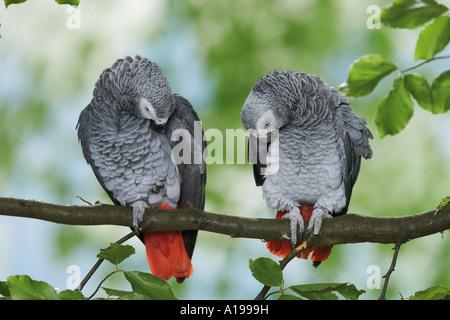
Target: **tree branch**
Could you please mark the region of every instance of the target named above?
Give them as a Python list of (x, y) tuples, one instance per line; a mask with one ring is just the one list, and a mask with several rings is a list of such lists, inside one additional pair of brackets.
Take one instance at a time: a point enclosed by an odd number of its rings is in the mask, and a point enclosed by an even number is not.
[[(417, 214), (397, 217), (375, 217), (349, 214), (331, 219), (324, 220), (320, 234), (316, 236), (310, 236), (306, 239), (309, 247), (327, 246), (339, 244), (368, 242), (379, 243), (403, 243), (410, 240), (450, 229), (450, 203), (437, 212), (433, 210)], [(179, 230), (200, 230), (223, 234), (235, 237), (261, 239), (266, 241), (275, 240), (287, 240), (290, 234), (288, 221), (271, 219), (258, 219), (213, 213), (189, 207), (189, 208), (175, 210), (147, 209), (141, 229), (148, 231)], [(132, 208), (103, 204), (88, 206), (73, 206), (59, 205), (30, 200), (0, 197), (0, 215), (4, 215), (39, 219), (56, 223), (72, 225), (115, 225), (132, 227)]]

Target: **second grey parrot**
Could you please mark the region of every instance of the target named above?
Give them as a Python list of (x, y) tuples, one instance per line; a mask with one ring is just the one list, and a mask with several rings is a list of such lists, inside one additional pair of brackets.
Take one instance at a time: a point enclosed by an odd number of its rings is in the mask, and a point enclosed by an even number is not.
[[(185, 208), (189, 203), (200, 209), (204, 209), (205, 195), (206, 170), (202, 155), (206, 145), (198, 116), (189, 101), (179, 95), (172, 93), (169, 83), (158, 65), (144, 58), (137, 56), (117, 60), (111, 67), (104, 70), (96, 84), (91, 102), (81, 113), (78, 122), (78, 136), (81, 143), (84, 156), (101, 185), (115, 204), (133, 207), (133, 225), (137, 232), (146, 207), (165, 209)], [(165, 231), (163, 232), (143, 232), (140, 236), (146, 247), (147, 256), (151, 271), (154, 275), (167, 279), (173, 276), (180, 282), (192, 274), (191, 259), (198, 231)], [(183, 158), (191, 161), (179, 161), (179, 154), (173, 151), (182, 141), (187, 148), (182, 149)]]
[[(321, 228), (322, 220), (347, 213), (352, 190), (360, 170), (361, 157), (368, 159), (372, 157), (372, 151), (368, 143), (373, 137), (366, 125), (365, 119), (355, 114), (349, 104), (349, 100), (334, 89), (328, 86), (320, 77), (296, 71), (277, 70), (267, 74), (256, 81), (242, 108), (241, 119), (244, 127), (260, 140), (255, 151), (249, 144), (249, 155), (256, 154), (254, 165), (254, 173), (256, 184), (262, 187), (263, 195), (269, 207), (278, 211), (277, 219), (289, 219), (291, 227), (291, 241), (270, 241), (267, 245), (271, 252), (284, 258), (297, 243), (297, 231), (304, 232), (304, 220), (309, 220), (308, 233), (318, 234)], [(298, 255), (306, 259), (311, 252), (315, 267), (322, 261), (326, 260), (332, 250), (328, 248), (311, 248)], [(268, 170), (269, 165), (273, 165), (272, 170)]]

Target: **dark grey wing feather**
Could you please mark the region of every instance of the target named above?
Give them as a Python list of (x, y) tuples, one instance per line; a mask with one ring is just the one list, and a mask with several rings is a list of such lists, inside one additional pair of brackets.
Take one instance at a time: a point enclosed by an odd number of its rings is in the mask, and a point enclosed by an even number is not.
[[(203, 155), (206, 150), (206, 140), (201, 126), (199, 117), (190, 102), (180, 95), (174, 94), (176, 107), (170, 118), (166, 128), (166, 134), (173, 147), (181, 140), (172, 140), (175, 130), (180, 129), (185, 129), (190, 134), (191, 142), (190, 144), (191, 148), (191, 163), (179, 163), (178, 168), (181, 179), (181, 188), (180, 197), (178, 205), (179, 208), (185, 208), (191, 205), (196, 208), (203, 210), (205, 203), (206, 167), (204, 160)], [(188, 230), (183, 232), (183, 238), (188, 255), (191, 257), (193, 252), (197, 235), (197, 230)], [(194, 126), (197, 121), (197, 127)]]
[(344, 143), (345, 167), (344, 182), (346, 201), (346, 205), (344, 209), (338, 213), (335, 214), (335, 216), (346, 214), (348, 209), (353, 187), (357, 179), (359, 173), (361, 161), (361, 157), (355, 155), (352, 148), (353, 148), (352, 142), (347, 133), (344, 133), (344, 139), (343, 137)]
[(344, 209), (333, 215), (336, 216), (346, 214), (348, 209), (353, 187), (357, 179), (360, 169), (361, 161), (361, 157), (368, 159), (372, 157), (372, 151), (369, 144), (369, 139), (372, 139), (373, 137), (369, 129), (367, 128), (365, 119), (356, 115), (349, 105), (347, 98), (342, 98), (341, 105), (337, 108), (335, 116), (338, 120), (337, 131), (342, 139), (343, 147), (343, 157), (344, 181), (346, 200), (346, 205)]

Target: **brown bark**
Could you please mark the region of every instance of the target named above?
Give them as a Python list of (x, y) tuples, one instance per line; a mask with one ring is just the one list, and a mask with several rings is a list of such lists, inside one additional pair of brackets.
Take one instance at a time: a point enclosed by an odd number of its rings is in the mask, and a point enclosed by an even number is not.
[[(326, 246), (339, 244), (369, 242), (382, 243), (403, 243), (409, 240), (444, 231), (450, 228), (450, 203), (437, 212), (433, 210), (421, 213), (397, 217), (375, 217), (351, 214), (324, 221), (319, 236), (308, 236), (308, 246)], [(289, 233), (288, 221), (271, 219), (254, 219), (203, 211), (191, 207), (175, 210), (147, 209), (141, 229), (149, 231), (172, 230), (201, 230), (223, 234), (234, 237), (262, 239), (266, 241), (288, 239)], [(32, 218), (58, 223), (72, 225), (107, 225), (132, 226), (132, 208), (102, 204), (89, 206), (70, 206), (53, 204), (30, 200), (0, 197), (0, 215), (6, 215), (19, 217)]]

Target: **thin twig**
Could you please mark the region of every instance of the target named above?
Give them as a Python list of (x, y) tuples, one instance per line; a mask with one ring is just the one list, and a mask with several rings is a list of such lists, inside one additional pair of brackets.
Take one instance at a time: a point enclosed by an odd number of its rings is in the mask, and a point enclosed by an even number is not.
[(74, 196), (79, 199), (85, 203), (89, 205), (94, 205), (88, 201), (77, 195)]
[(400, 247), (402, 243), (397, 243), (394, 248), (394, 253), (391, 265), (385, 276), (382, 277), (386, 279), (385, 280), (384, 284), (380, 297), (379, 296), (378, 300), (386, 300), (386, 298), (385, 296), (389, 280), (392, 273), (395, 269), (395, 267), (399, 251)]
[[(307, 245), (306, 241), (301, 244), (295, 248), (284, 258), (279, 262), (280, 269), (283, 270), (290, 261), (295, 258), (298, 254), (306, 249), (307, 249)], [(266, 285), (265, 284), (263, 288), (260, 292), (255, 298), (255, 300), (263, 300), (267, 299), (267, 297), (271, 295), (272, 294), (270, 294), (266, 296), (267, 292), (269, 291), (271, 287)]]
[(404, 70), (400, 70), (399, 69), (400, 73), (404, 73), (415, 69), (423, 65), (432, 61), (438, 60), (441, 59), (446, 59), (450, 58), (450, 56), (441, 56), (439, 57), (435, 57), (424, 61), (420, 63), (415, 66), (408, 68)]
[[(93, 275), (98, 268), (99, 268), (102, 263), (104, 259), (103, 258), (99, 258), (92, 268), (90, 270), (83, 280), (81, 281), (79, 285), (76, 289), (77, 291), (81, 292), (85, 285)], [(137, 234), (133, 231), (128, 234), (117, 241), (114, 243), (119, 244), (120, 244), (135, 236)], [(111, 248), (110, 247), (106, 248), (101, 251), (106, 251)]]
[(109, 277), (118, 272), (121, 272), (121, 270), (117, 270), (117, 269), (115, 270), (106, 276), (99, 284), (96, 289), (87, 299), (88, 300), (92, 299), (95, 294), (97, 293), (101, 286)]

